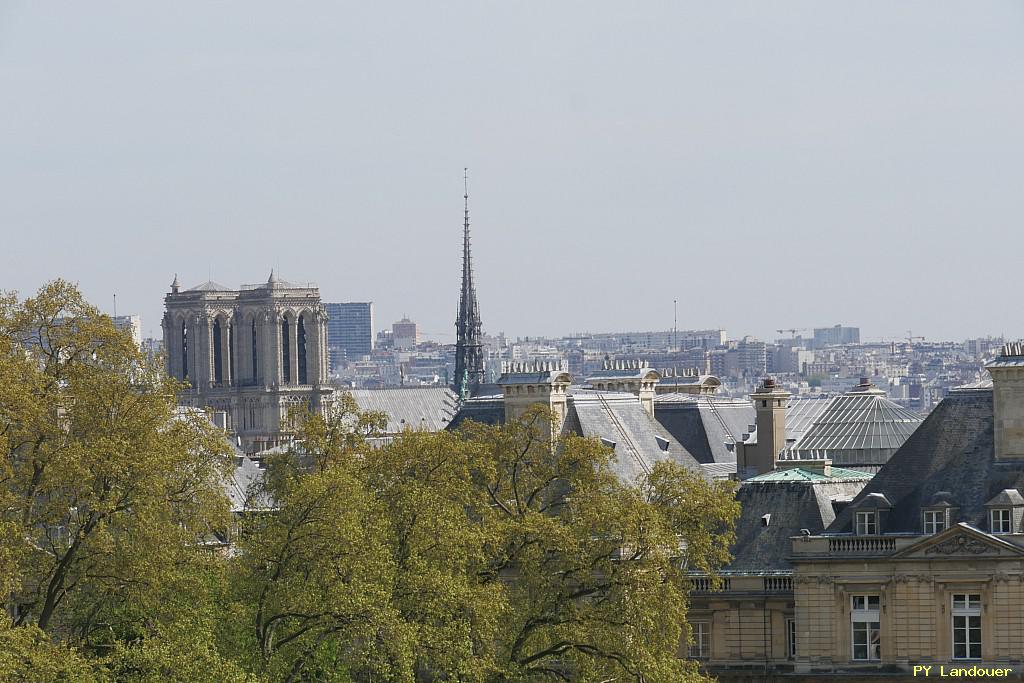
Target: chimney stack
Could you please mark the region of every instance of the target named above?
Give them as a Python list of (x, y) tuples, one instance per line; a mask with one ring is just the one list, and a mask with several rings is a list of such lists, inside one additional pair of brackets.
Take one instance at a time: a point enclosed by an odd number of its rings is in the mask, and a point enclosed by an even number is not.
[(1024, 343), (1017, 342), (1004, 345), (1000, 355), (985, 365), (993, 379), (993, 411), (995, 456), (997, 460), (1009, 460), (1024, 459)]

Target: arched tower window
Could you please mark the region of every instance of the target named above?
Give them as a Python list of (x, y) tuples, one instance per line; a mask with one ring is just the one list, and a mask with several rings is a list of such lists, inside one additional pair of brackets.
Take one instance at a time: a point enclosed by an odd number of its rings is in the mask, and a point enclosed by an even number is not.
[(257, 327), (255, 318), (253, 318), (251, 324), (251, 377), (254, 383), (255, 383), (258, 377), (257, 358)]
[(181, 329), (181, 340), (182, 362), (182, 380), (187, 380), (189, 375), (188, 372), (188, 332), (186, 322), (182, 320)]
[(223, 381), (223, 368), (222, 343), (222, 329), (219, 319), (215, 319), (213, 327), (213, 349), (214, 371), (214, 382), (220, 385)]
[(302, 385), (308, 384), (308, 376), (306, 364), (307, 358), (306, 340), (304, 320), (304, 316), (299, 316), (297, 324), (297, 345), (298, 383)]
[(283, 382), (287, 384), (291, 381), (290, 363), (291, 355), (288, 317), (284, 317), (282, 323), (282, 328), (281, 332), (282, 340), (282, 356)]

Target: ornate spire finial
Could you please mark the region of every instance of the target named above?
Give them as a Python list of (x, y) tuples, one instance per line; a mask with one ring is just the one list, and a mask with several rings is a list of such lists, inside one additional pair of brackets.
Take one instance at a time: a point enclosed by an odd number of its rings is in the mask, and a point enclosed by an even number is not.
[(468, 168), (464, 168), (464, 234), (462, 280), (459, 308), (456, 323), (457, 339), (456, 350), (455, 389), (461, 397), (470, 396), (474, 394), (484, 379), (484, 371), (481, 322), (473, 278), (470, 242), (470, 228), (468, 202)]

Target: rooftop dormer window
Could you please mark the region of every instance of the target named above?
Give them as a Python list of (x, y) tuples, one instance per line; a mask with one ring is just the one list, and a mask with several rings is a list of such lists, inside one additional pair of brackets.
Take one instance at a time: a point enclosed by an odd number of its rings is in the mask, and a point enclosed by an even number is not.
[(878, 531), (878, 520), (876, 511), (865, 511), (856, 513), (856, 533), (858, 536), (873, 535), (877, 535)]
[(1015, 533), (1020, 530), (1024, 513), (1024, 498), (1017, 489), (1004, 489), (984, 506), (988, 509), (989, 532), (993, 534), (1006, 534)]
[(946, 514), (946, 509), (941, 509), (937, 510), (927, 510), (923, 511), (923, 534), (932, 535), (941, 532), (947, 527)]
[(1009, 508), (994, 508), (989, 511), (989, 524), (990, 532), (994, 534), (1007, 534), (1012, 532), (1012, 510)]
[(873, 491), (851, 505), (854, 510), (853, 517), (854, 531), (857, 536), (879, 535), (883, 531), (886, 515), (892, 507), (885, 495)]

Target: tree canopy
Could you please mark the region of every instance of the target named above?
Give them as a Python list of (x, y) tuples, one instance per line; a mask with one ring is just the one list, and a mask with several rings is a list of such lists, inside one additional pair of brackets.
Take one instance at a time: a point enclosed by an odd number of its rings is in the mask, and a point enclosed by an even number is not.
[[(0, 677), (31, 667), (37, 680), (326, 681), (682, 681), (702, 678), (693, 663), (679, 657), (686, 614), (687, 569), (712, 573), (727, 560), (737, 506), (731, 485), (707, 480), (672, 463), (662, 463), (640, 481), (621, 481), (610, 466), (614, 453), (598, 441), (566, 435), (551, 439), (552, 414), (538, 407), (509, 425), (468, 424), (455, 432), (408, 431), (383, 447), (371, 448), (366, 440), (384, 428), (383, 415), (361, 412), (349, 396), (340, 395), (329, 415), (296, 413), (297, 439), (291, 451), (264, 459), (262, 480), (248, 493), (261, 503), (231, 523), (222, 484), (232, 465), (227, 439), (200, 413), (175, 409), (180, 388), (66, 283), (55, 282), (24, 302), (9, 294), (0, 299), (0, 576), (7, 617), (0, 625)], [(236, 542), (228, 553), (211, 552), (204, 541), (230, 525), (238, 526)]]

